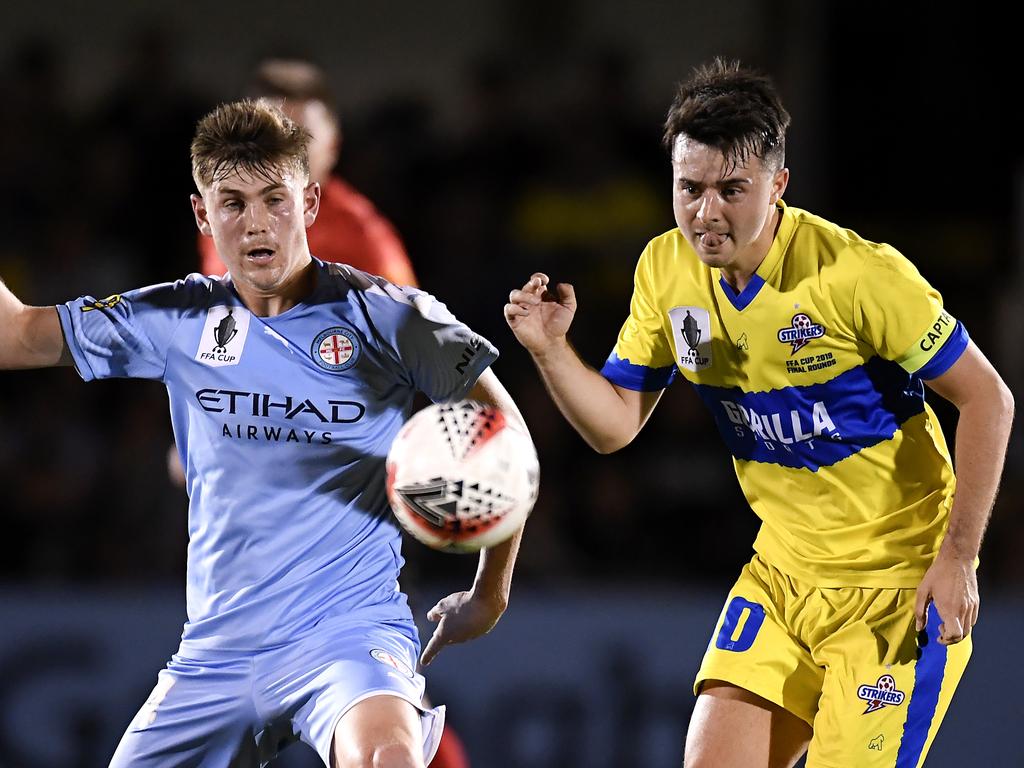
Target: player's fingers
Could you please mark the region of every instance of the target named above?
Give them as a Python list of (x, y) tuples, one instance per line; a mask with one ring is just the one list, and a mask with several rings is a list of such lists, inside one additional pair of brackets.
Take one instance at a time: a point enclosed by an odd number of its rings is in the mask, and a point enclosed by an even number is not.
[(540, 303), (539, 291), (531, 291), (527, 290), (513, 289), (509, 294), (509, 303), (516, 304), (529, 304), (531, 305)]
[(561, 305), (574, 309), (576, 305), (576, 300), (574, 286), (569, 283), (559, 283), (553, 286), (549, 286), (548, 291)]
[(442, 619), (446, 608), (445, 601), (443, 598), (429, 610), (426, 615), (428, 620), (432, 622), (437, 622)]
[(942, 623), (939, 628), (939, 642), (944, 645), (953, 644), (962, 640), (964, 636), (964, 630), (960, 617), (955, 616), (949, 620)]
[(440, 624), (429, 640), (422, 653), (420, 659), (420, 664), (425, 667), (430, 664), (446, 643), (442, 638), (441, 626)]
[(511, 319), (512, 317), (525, 316), (529, 316), (530, 312), (529, 309), (518, 304), (509, 303), (504, 306), (504, 314), (507, 319)]
[(918, 588), (915, 603), (914, 610), (916, 631), (920, 632), (925, 628), (926, 624), (928, 604), (930, 600), (930, 591), (923, 586)]
[(543, 289), (549, 283), (549, 279), (548, 275), (538, 272), (534, 272), (531, 276), (524, 290), (536, 290)]

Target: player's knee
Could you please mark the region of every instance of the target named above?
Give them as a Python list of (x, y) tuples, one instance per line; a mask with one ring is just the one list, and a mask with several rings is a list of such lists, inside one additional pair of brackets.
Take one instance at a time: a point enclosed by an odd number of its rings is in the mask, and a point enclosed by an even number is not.
[(368, 745), (361, 745), (347, 750), (336, 759), (334, 768), (424, 768), (422, 755), (409, 745), (395, 743), (380, 746)]

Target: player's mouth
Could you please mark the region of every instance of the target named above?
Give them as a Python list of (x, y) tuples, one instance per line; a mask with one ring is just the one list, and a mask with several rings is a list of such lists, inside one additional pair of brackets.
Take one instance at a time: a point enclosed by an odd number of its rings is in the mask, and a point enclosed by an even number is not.
[(714, 250), (720, 248), (727, 242), (730, 237), (728, 233), (702, 232), (698, 232), (697, 238), (701, 246), (707, 250)]
[(247, 260), (255, 264), (265, 264), (272, 260), (275, 253), (274, 249), (266, 248), (255, 248), (246, 252)]

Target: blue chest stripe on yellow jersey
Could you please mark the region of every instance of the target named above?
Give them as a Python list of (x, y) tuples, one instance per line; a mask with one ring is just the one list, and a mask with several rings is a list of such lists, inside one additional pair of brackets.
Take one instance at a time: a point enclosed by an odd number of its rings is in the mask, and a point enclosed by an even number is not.
[(827, 382), (760, 392), (746, 392), (739, 389), (696, 384), (696, 389), (710, 410), (721, 433), (732, 454), (738, 459), (817, 471), (821, 466), (830, 466), (864, 449), (891, 438), (905, 420), (924, 411), (924, 394), (922, 381), (906, 373), (898, 364), (876, 357), (865, 364), (849, 370)]

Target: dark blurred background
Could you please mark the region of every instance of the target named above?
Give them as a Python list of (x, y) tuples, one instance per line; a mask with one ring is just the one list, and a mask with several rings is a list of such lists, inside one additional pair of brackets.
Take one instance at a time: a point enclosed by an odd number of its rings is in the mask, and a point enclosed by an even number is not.
[[(431, 684), (464, 734), (477, 766), (677, 766), (693, 677), (726, 590), (748, 557), (758, 523), (743, 501), (726, 451), (697, 398), (682, 384), (672, 387), (636, 443), (612, 457), (593, 454), (558, 415), (500, 315), (509, 290), (538, 269), (575, 284), (580, 303), (573, 343), (594, 366), (602, 363), (628, 310), (634, 263), (648, 239), (672, 227), (668, 160), (658, 141), (675, 82), (713, 55), (737, 57), (774, 75), (791, 115), (788, 202), (894, 246), (916, 263), (1018, 394), (1024, 373), (1019, 329), (1024, 191), (1012, 26), (989, 1), (946, 15), (924, 5), (801, 1), (719, 3), (591, 0), (485, 0), (438, 3), (153, 3), (7, 3), (0, 33), (0, 276), (28, 304), (53, 304), (85, 293), (100, 296), (179, 277), (198, 268), (187, 148), (195, 120), (213, 105), (238, 96), (254, 63), (269, 54), (309, 58), (326, 69), (341, 110), (344, 138), (338, 170), (397, 226), (422, 284), (503, 351), (495, 369), (519, 403), (532, 429), (542, 460), (542, 492), (528, 529), (508, 617), (477, 649), (448, 649)], [(0, 669), (19, 669), (18, 685), (0, 674), (0, 766), (101, 766), (175, 643), (183, 616), (186, 500), (165, 471), (170, 434), (165, 391), (155, 382), (82, 383), (69, 369), (0, 376), (0, 526)], [(984, 744), (941, 735), (929, 765), (954, 765), (954, 755), (988, 755), (991, 765), (1024, 765), (1019, 739), (993, 725), (1007, 707), (1020, 723), (1019, 689), (995, 693), (1006, 635), (1021, 632), (1024, 607), (1024, 440), (1018, 429), (981, 560), (982, 611), (976, 654), (948, 720), (969, 736), (988, 724)], [(421, 615), (450, 586), (470, 583), (474, 559), (437, 555), (410, 541), (405, 582)], [(956, 412), (931, 399), (951, 437)], [(113, 653), (126, 661), (109, 674), (95, 660)], [(607, 745), (588, 758), (596, 722)], [(554, 687), (550, 665), (570, 676)], [(118, 694), (97, 693), (113, 677)], [(646, 673), (648, 687), (629, 684)]]

